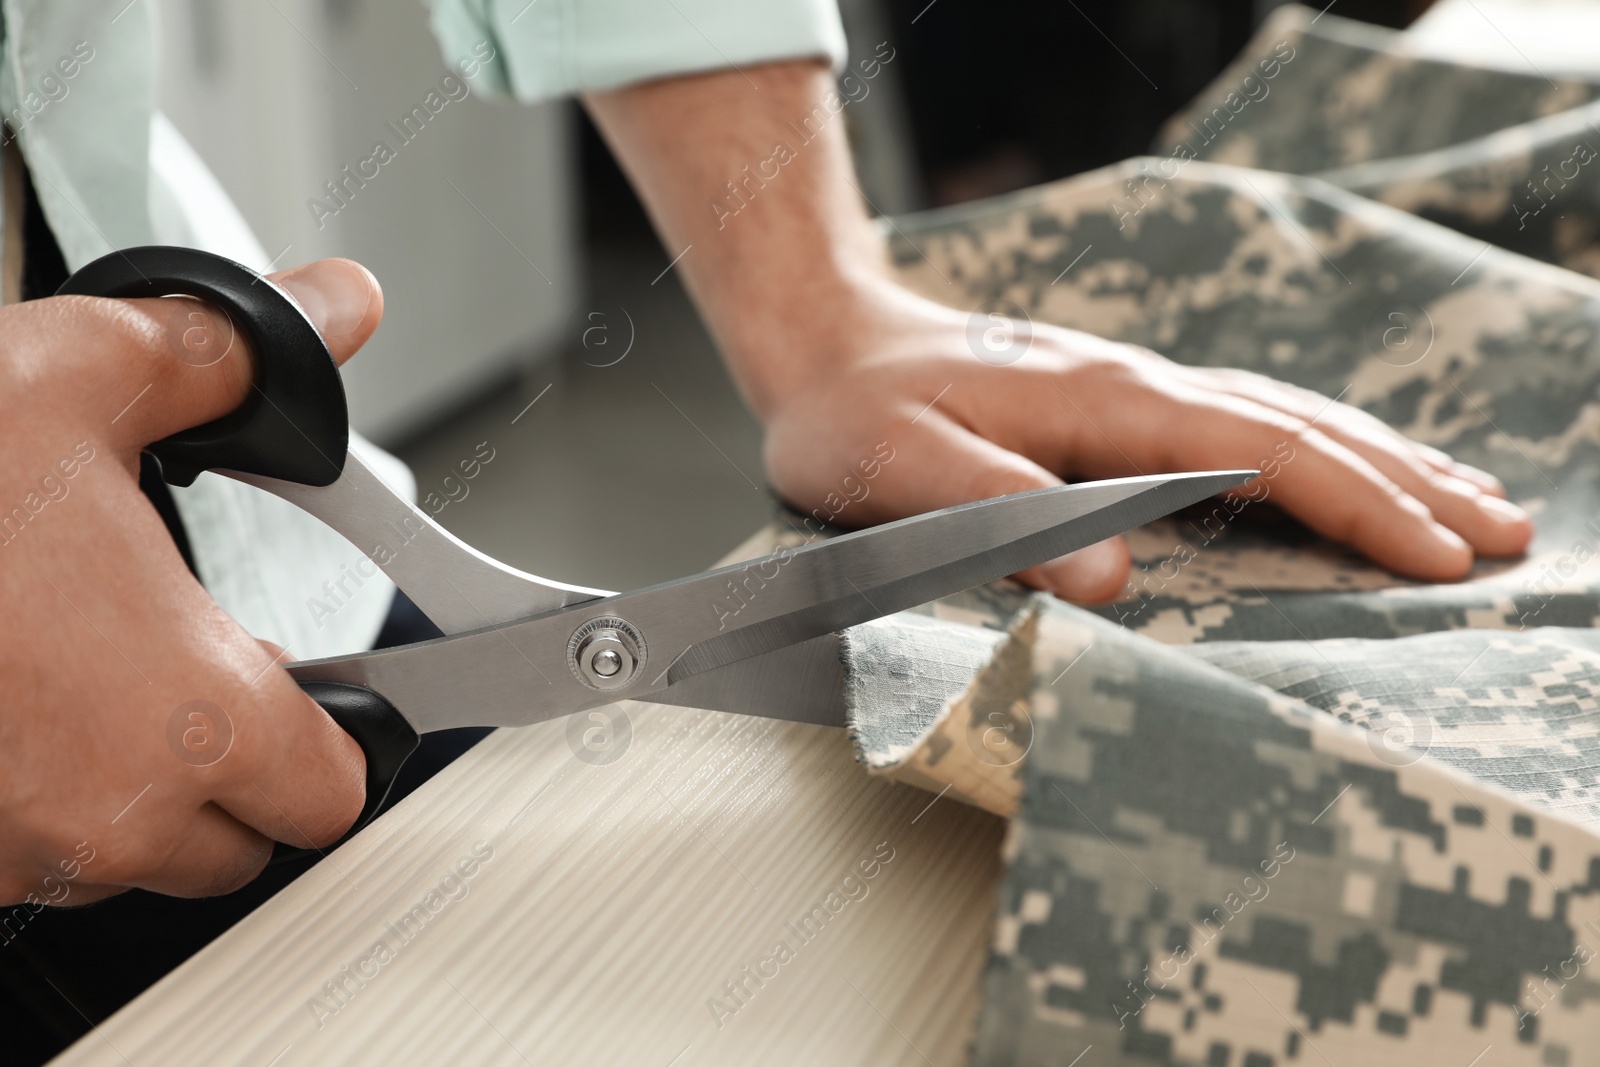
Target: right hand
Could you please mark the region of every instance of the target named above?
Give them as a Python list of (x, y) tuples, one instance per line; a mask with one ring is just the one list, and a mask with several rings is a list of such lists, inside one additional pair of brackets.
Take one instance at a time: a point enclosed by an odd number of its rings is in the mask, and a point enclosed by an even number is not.
[[(829, 315), (812, 315), (768, 332), (783, 341), (776, 358), (747, 358), (741, 366), (765, 404), (767, 470), (776, 489), (803, 510), (824, 506), (839, 493), (840, 478), (884, 441), (899, 455), (843, 515), (844, 523), (863, 526), (992, 496), (1060, 484), (1064, 476), (1106, 478), (1204, 469), (1262, 469), (1264, 478), (1248, 484), (1246, 499), (1271, 499), (1321, 535), (1350, 545), (1396, 573), (1427, 581), (1457, 581), (1469, 574), (1476, 558), (1519, 556), (1531, 541), (1533, 524), (1493, 477), (1410, 440), (1359, 409), (1244, 370), (1181, 366), (1147, 350), (1044, 324), (1034, 324), (1029, 345), (1014, 363), (994, 367), (976, 359), (967, 334), (969, 315), (924, 300), (890, 281), (874, 281), (829, 304)], [(1126, 539), (1116, 536), (1017, 575), (1022, 581), (1070, 600), (1099, 603), (1123, 591), (1131, 570)], [(769, 387), (761, 377), (782, 371), (783, 387)]]
[[(252, 355), (221, 312), (190, 298), (121, 300), (70, 295), (0, 308), (0, 607), (8, 631), (0, 652), (0, 903), (84, 904), (135, 887), (180, 896), (223, 894), (252, 881), (270, 858), (273, 840), (304, 847), (331, 844), (352, 824), (364, 803), (364, 763), (360, 748), (288, 677), (278, 657), (225, 614), (188, 571), (162, 521), (138, 487), (138, 455), (147, 444), (230, 412), (246, 397), (252, 375)], [(382, 292), (368, 271), (349, 261), (324, 260), (272, 276), (299, 300), (342, 364), (370, 337), (382, 316)]]

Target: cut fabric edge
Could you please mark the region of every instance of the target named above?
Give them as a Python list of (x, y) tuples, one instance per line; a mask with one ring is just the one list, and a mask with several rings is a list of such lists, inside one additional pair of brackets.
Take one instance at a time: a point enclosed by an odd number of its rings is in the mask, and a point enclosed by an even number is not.
[(1006, 818), (1015, 815), (1023, 787), (1017, 773), (1032, 741), (1031, 696), (1032, 654), (1041, 602), (1036, 596), (1010, 619), (1004, 632), (913, 614), (900, 614), (849, 629), (841, 635), (848, 726), (860, 760), (869, 772), (961, 801)]

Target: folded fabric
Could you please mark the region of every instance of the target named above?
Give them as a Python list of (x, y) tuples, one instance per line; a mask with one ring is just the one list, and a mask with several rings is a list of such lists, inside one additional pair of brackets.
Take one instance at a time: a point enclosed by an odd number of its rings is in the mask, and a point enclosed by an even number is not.
[(1056, 602), (1039, 603), (1031, 662), (1019, 676), (980, 676), (980, 684), (1026, 691), (1037, 729), (1022, 771), (1025, 799), (1008, 843), (1008, 868), (977, 1038), (976, 1064), (1063, 1063), (1091, 1044), (1100, 1063), (1469, 1063), (1492, 1045), (1500, 1062), (1591, 1063), (1600, 990), (1589, 965), (1600, 946), (1600, 840), (1590, 828), (1547, 813), (1378, 733), (1354, 729), (1291, 698)]
[(1526, 75), (1428, 59), (1410, 54), (1403, 34), (1290, 5), (1274, 12), (1234, 64), (1163, 130), (1156, 149), (1171, 159), (1191, 158), (1314, 176), (1514, 251), (1600, 277), (1600, 86), (1572, 78), (1548, 78), (1531, 65)]

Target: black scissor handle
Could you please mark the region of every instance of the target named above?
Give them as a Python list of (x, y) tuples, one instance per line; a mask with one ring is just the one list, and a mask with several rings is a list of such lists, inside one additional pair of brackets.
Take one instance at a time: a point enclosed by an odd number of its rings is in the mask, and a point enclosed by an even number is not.
[(322, 850), (301, 849), (278, 842), (271, 861), (273, 865), (327, 852), (342, 844), (372, 820), (386, 799), (403, 764), (419, 745), (420, 737), (405, 717), (376, 692), (360, 686), (345, 683), (300, 681), (299, 686), (320, 705), (338, 725), (358, 743), (364, 753), (366, 770), (366, 799), (360, 814), (347, 832), (335, 843)]
[[(147, 449), (159, 461), (164, 479), (175, 486), (190, 486), (201, 472), (214, 469), (231, 470), (315, 486), (329, 485), (341, 475), (348, 447), (348, 409), (339, 370), (320, 334), (293, 299), (274, 283), (244, 265), (211, 253), (182, 247), (142, 246), (114, 252), (95, 260), (71, 275), (56, 293), (130, 299), (182, 295), (200, 298), (223, 310), (254, 353), (253, 389), (239, 408), (224, 417), (150, 444)], [(359, 686), (306, 680), (298, 684), (362, 747), (366, 761), (366, 803), (344, 841), (368, 823), (386, 798), (403, 763), (418, 746), (419, 737), (408, 721), (380, 695)], [(278, 844), (273, 859), (274, 864), (315, 854)]]
[(141, 246), (110, 253), (82, 267), (65, 281), (56, 294), (138, 298), (184, 295), (204, 299), (227, 313), (236, 331), (248, 341), (255, 356), (254, 387), (240, 407), (226, 416), (151, 444), (147, 449), (160, 463), (166, 482), (187, 487), (203, 470), (226, 469), (315, 486), (329, 485), (341, 475), (348, 445), (348, 409), (338, 368), (316, 328), (284, 290), (246, 266), (212, 253), (181, 247)]

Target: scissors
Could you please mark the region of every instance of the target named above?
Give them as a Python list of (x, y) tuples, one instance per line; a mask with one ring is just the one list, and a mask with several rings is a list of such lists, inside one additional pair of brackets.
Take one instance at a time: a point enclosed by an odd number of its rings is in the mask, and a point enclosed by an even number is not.
[[(212, 469), (280, 496), (320, 519), (368, 555), (446, 636), (400, 647), (288, 664), (292, 677), (361, 747), (366, 757), (366, 803), (346, 839), (372, 819), (422, 733), (464, 726), (527, 726), (628, 698), (843, 727), (845, 714), (837, 631), (997, 579), (1089, 545), (1245, 482), (1259, 471), (1217, 471), (1124, 478), (1035, 490), (957, 506), (786, 549), (759, 559), (619, 594), (553, 581), (509, 567), (461, 541), (384, 483), (349, 446), (348, 413), (338, 367), (314, 326), (286, 292), (252, 269), (214, 254), (178, 247), (148, 246), (116, 251), (74, 272), (58, 292), (121, 298), (192, 295), (224, 311), (255, 353), (254, 388), (233, 413), (148, 446), (168, 483), (184, 487)], [(279, 859), (305, 850), (280, 848)]]

